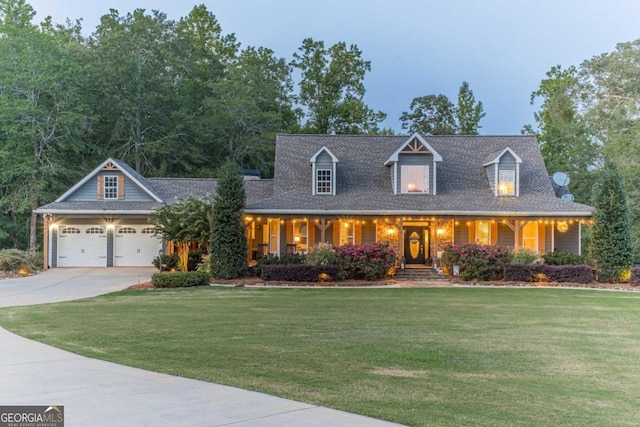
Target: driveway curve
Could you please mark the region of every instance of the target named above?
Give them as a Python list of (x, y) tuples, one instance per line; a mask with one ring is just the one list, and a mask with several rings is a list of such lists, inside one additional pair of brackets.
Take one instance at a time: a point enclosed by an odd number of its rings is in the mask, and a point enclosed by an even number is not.
[[(358, 415), (226, 386), (152, 372), (85, 357), (23, 338), (0, 328), (0, 379), (0, 405), (64, 405), (65, 421), (68, 426), (291, 426), (399, 426), (391, 423)], [(0, 280), (0, 307), (27, 305), (74, 300), (116, 291), (149, 279), (154, 270), (149, 268), (58, 268), (25, 278)]]

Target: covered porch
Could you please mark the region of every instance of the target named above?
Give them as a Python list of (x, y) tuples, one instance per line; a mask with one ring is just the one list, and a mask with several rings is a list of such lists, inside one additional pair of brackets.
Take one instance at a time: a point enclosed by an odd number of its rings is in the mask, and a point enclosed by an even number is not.
[(581, 254), (581, 240), (582, 226), (590, 226), (590, 218), (570, 217), (527, 217), (515, 218), (505, 217), (365, 216), (318, 216), (314, 217), (284, 216), (255, 216), (248, 214), (244, 217), (248, 249), (247, 258), (252, 263), (263, 257), (281, 256), (287, 254), (306, 254), (318, 243), (329, 243), (335, 247), (372, 242), (383, 242), (392, 245), (407, 267), (432, 266), (440, 258), (445, 247), (450, 244), (479, 243), (477, 244), (507, 246), (513, 248), (523, 246), (542, 254), (555, 251), (566, 250), (572, 253)]

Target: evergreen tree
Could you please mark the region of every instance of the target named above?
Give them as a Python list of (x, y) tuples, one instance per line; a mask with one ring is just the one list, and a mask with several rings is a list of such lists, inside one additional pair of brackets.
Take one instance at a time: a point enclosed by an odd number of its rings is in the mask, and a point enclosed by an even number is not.
[(595, 211), (593, 216), (594, 224), (591, 233), (589, 252), (597, 270), (598, 280), (605, 282), (618, 282), (625, 270), (629, 269), (632, 263), (632, 251), (629, 214), (625, 193), (621, 178), (614, 163), (607, 160), (604, 167), (600, 172), (593, 188), (592, 201)]
[(247, 268), (247, 248), (242, 213), (245, 203), (245, 193), (242, 176), (238, 172), (237, 166), (228, 161), (220, 170), (216, 194), (214, 198), (211, 231), (211, 248), (210, 252), (211, 262), (211, 273), (214, 278), (230, 279), (238, 277), (245, 273)]

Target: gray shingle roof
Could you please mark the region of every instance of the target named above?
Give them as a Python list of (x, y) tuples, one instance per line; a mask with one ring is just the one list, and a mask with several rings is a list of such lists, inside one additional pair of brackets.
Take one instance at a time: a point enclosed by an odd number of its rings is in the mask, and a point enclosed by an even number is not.
[[(276, 143), (276, 159), (274, 196), (247, 206), (248, 212), (301, 213), (346, 213), (352, 215), (363, 213), (458, 215), (500, 214), (511, 215), (589, 215), (593, 208), (584, 205), (563, 201), (556, 198), (535, 137), (531, 136), (427, 136), (423, 138), (444, 158), (437, 165), (437, 195), (393, 194), (390, 168), (383, 164), (407, 140), (407, 136), (294, 135), (278, 135)], [(489, 185), (483, 164), (489, 156), (497, 153), (509, 146), (523, 161), (520, 167), (520, 197), (495, 197)], [(309, 160), (322, 146), (326, 146), (338, 159), (335, 196), (312, 195), (312, 176)]]
[[(533, 136), (425, 136), (425, 140), (442, 156), (442, 162), (437, 162), (437, 195), (411, 194), (393, 194), (390, 167), (384, 165), (390, 156), (408, 140), (406, 136), (318, 135), (278, 135), (276, 142), (275, 175), (274, 180), (245, 180), (247, 200), (246, 212), (267, 214), (332, 215), (378, 214), (383, 215), (502, 215), (589, 216), (593, 209), (589, 206), (561, 200), (556, 197), (536, 140)], [(215, 179), (180, 178), (144, 178), (122, 162), (117, 162), (165, 203), (175, 203), (190, 197), (203, 198), (215, 193), (217, 183)], [(495, 197), (490, 187), (483, 165), (488, 158), (493, 158), (508, 146), (522, 161), (520, 167), (520, 197)], [(38, 208), (37, 213), (64, 213), (148, 212), (162, 205), (158, 202), (111, 201), (97, 200), (78, 202), (55, 202)], [(336, 195), (312, 195), (312, 179), (310, 160), (325, 145), (338, 159), (336, 174)]]

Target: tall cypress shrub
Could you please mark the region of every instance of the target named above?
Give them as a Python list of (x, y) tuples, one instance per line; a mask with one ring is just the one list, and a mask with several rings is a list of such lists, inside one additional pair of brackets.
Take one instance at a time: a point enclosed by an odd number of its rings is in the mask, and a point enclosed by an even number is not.
[(592, 204), (595, 209), (593, 217), (594, 223), (591, 232), (589, 251), (592, 260), (595, 265), (599, 281), (606, 282), (615, 282), (620, 280), (624, 272), (629, 269), (633, 261), (629, 213), (626, 197), (622, 181), (615, 165), (608, 159), (597, 178), (592, 190)]
[(247, 271), (247, 248), (242, 210), (245, 204), (245, 192), (243, 182), (243, 178), (235, 164), (227, 162), (220, 170), (215, 198), (214, 197), (211, 231), (211, 275), (216, 278), (229, 279), (239, 277)]

